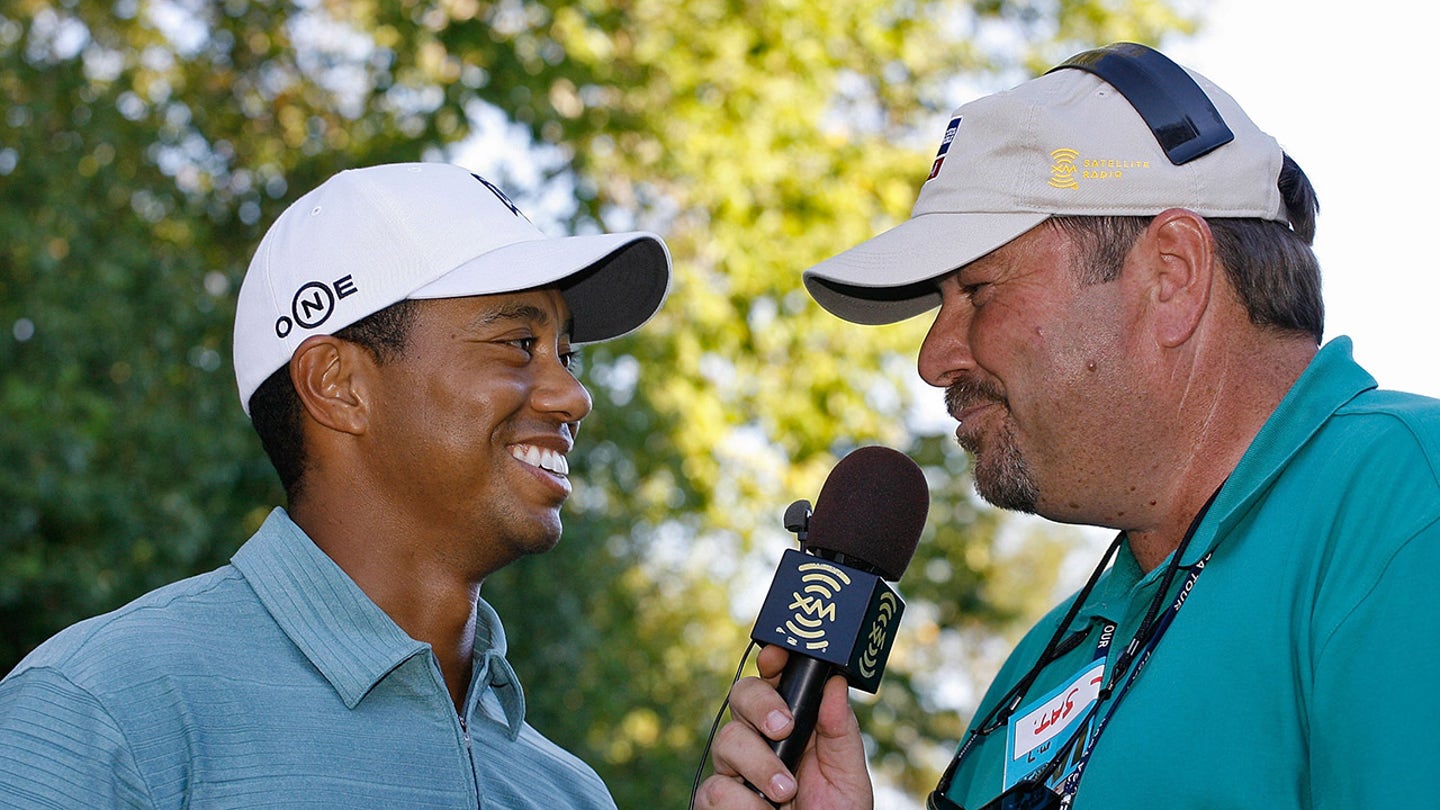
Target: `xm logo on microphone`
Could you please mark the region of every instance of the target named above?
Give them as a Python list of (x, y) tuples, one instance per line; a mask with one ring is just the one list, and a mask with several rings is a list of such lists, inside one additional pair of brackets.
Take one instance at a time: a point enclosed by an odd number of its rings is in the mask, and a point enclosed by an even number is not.
[(891, 625), (898, 621), (898, 616), (903, 607), (898, 597), (893, 592), (886, 590), (880, 596), (878, 609), (872, 621), (870, 631), (866, 639), (866, 648), (859, 658), (858, 665), (860, 674), (868, 678), (878, 676), (879, 669), (883, 667), (890, 644), (890, 635)]
[(851, 584), (852, 579), (835, 566), (822, 563), (809, 563), (798, 566), (801, 577), (802, 591), (792, 591), (792, 602), (788, 607), (796, 612), (785, 624), (784, 629), (804, 642), (792, 642), (792, 646), (801, 643), (807, 651), (827, 650), (830, 643), (826, 637), (826, 624), (835, 620), (837, 607), (833, 601), (844, 586)]
[(750, 636), (757, 642), (782, 646), (800, 655), (830, 663), (856, 688), (873, 693), (878, 687), (904, 607), (903, 600), (876, 574), (792, 549), (784, 553)]

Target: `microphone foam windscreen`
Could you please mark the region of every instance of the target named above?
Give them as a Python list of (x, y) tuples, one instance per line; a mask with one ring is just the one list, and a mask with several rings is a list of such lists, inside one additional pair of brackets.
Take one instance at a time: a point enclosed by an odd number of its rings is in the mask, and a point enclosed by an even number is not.
[(929, 501), (928, 490), (923, 473), (915, 462), (903, 453), (887, 447), (869, 446), (854, 450), (836, 465), (826, 480), (816, 501), (808, 530), (807, 548), (837, 553), (868, 563), (887, 580), (897, 581), (908, 566), (916, 548), (926, 520)]

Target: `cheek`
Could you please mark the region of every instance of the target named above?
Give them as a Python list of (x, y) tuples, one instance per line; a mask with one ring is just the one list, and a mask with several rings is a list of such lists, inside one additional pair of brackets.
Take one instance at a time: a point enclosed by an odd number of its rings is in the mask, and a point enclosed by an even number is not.
[(996, 305), (980, 310), (971, 323), (969, 334), (970, 347), (977, 364), (983, 369), (1007, 383), (1007, 378), (1014, 378), (1017, 383), (1024, 378), (1051, 374), (1055, 353), (1064, 349), (1054, 344), (1057, 330), (1054, 325), (1036, 321), (1022, 310)]
[(1111, 309), (1102, 306), (1078, 305), (1070, 309), (1063, 319), (1036, 329), (1032, 335), (1035, 342), (1054, 358), (1054, 371), (1070, 379), (1082, 380), (1087, 377), (1104, 376), (1113, 372), (1128, 359), (1129, 350), (1122, 339), (1124, 330)]
[(977, 330), (974, 351), (977, 363), (1002, 384), (1013, 414), (1032, 430), (1045, 431), (1065, 423), (1069, 416), (1086, 409), (1108, 385), (1106, 372), (1118, 371), (1112, 352), (1095, 340), (1094, 327), (1089, 324), (1026, 320), (1014, 315), (990, 330)]
[(477, 442), (487, 440), (498, 422), (497, 407), (506, 397), (502, 390), (472, 382), (467, 385), (465, 374), (447, 373), (415, 381), (415, 388), (405, 396), (405, 410), (395, 416), (409, 421), (418, 442), (436, 449), (443, 449), (453, 456), (474, 453)]

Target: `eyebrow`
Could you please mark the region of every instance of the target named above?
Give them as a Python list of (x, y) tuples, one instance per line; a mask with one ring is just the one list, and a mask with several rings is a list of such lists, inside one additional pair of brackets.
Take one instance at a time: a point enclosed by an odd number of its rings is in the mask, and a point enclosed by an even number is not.
[[(532, 322), (544, 325), (549, 323), (551, 319), (548, 313), (535, 305), (526, 303), (506, 304), (481, 314), (473, 321), (473, 325), (479, 327), (487, 327), (503, 321), (523, 321)], [(561, 333), (567, 336), (573, 333), (573, 317), (562, 324)]]

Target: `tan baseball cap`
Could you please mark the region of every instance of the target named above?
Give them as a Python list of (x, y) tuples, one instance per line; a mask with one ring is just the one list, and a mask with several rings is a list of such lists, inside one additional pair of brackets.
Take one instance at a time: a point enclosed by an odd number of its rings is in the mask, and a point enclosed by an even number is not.
[(1287, 221), (1277, 183), (1284, 156), (1277, 142), (1258, 128), (1228, 94), (1202, 76), (1141, 45), (1122, 43), (1080, 54), (1043, 76), (959, 107), (953, 114), (909, 220), (803, 272), (806, 289), (825, 309), (848, 321), (865, 324), (893, 323), (939, 306), (938, 278), (998, 248), (1054, 215), (1153, 215), (1177, 206), (1208, 217), (1239, 217)]

